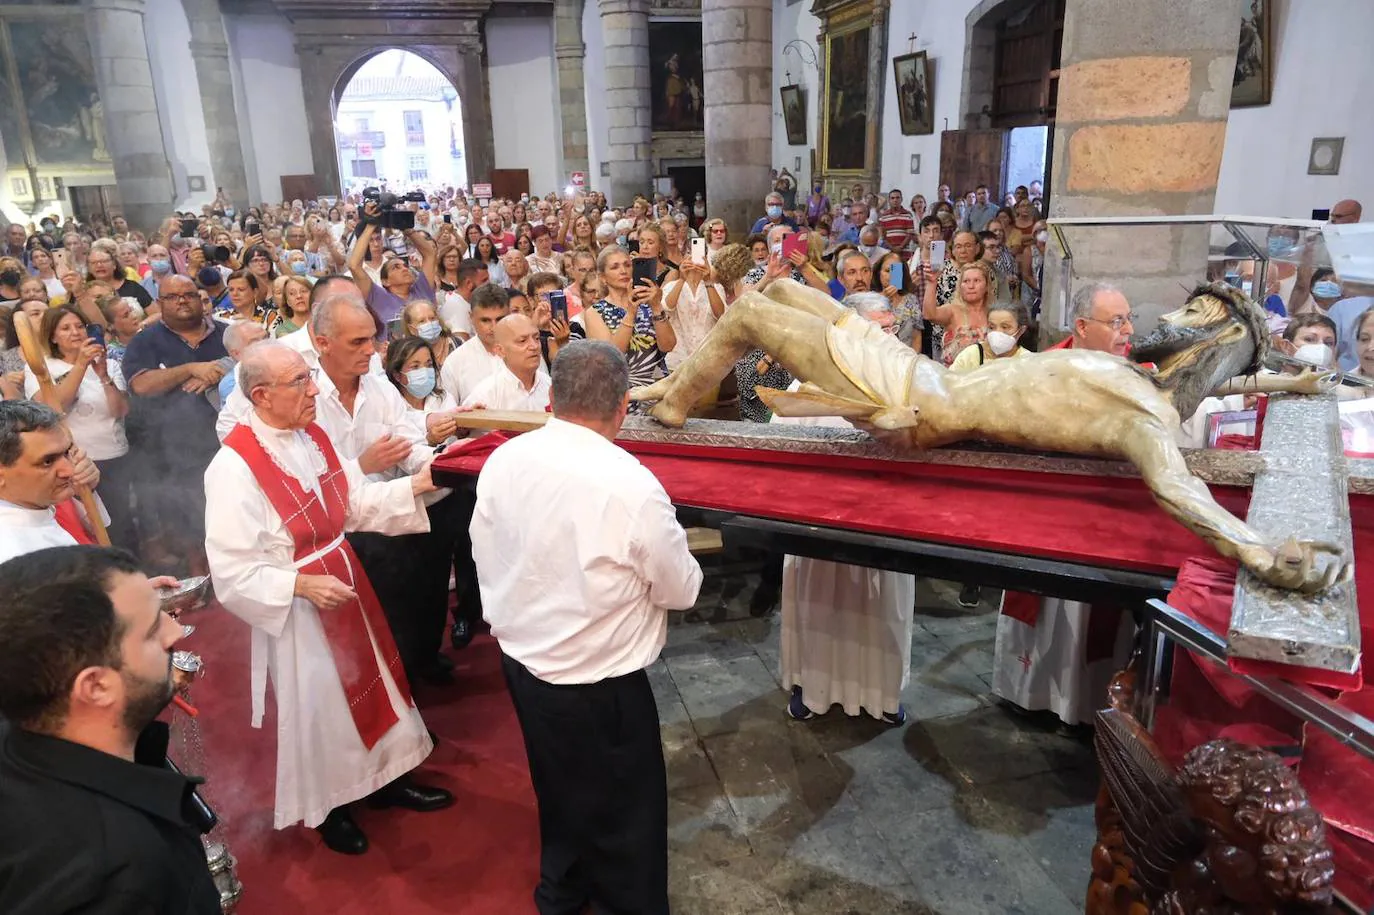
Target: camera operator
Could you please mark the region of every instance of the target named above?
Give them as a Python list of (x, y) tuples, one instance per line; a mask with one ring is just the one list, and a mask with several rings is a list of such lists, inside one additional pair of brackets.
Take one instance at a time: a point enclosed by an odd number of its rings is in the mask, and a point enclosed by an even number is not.
[(364, 261), (371, 238), (389, 214), (383, 207), (384, 200), (367, 199), (363, 207), (363, 223), (349, 257), (348, 266), (355, 282), (363, 294), (369, 307), (385, 326), (399, 318), (406, 304), (417, 299), (435, 303), (437, 259), (435, 246), (428, 237), (411, 226), (403, 229), (404, 236), (422, 255), (422, 269), (417, 275), (405, 258), (395, 257), (384, 260), (380, 274), (381, 284), (374, 283), (364, 268)]

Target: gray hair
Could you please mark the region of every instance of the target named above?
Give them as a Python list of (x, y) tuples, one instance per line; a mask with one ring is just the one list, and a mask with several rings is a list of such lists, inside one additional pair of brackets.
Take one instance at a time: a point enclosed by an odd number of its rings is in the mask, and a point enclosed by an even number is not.
[(246, 337), (249, 330), (254, 327), (261, 327), (261, 325), (251, 321), (235, 321), (226, 328), (223, 335), (223, 344), (226, 350), (232, 354), (233, 352), (243, 350), (248, 343)]
[(781, 194), (777, 192), (771, 192), (765, 196), (765, 205), (772, 201), (776, 201), (780, 206), (784, 201), (784, 200)]
[(616, 228), (613, 223), (604, 221), (598, 224), (594, 232), (594, 237), (600, 241), (605, 242), (615, 238), (616, 234)]
[(861, 259), (868, 266), (872, 267), (871, 261), (864, 252), (856, 248), (850, 248), (842, 253), (838, 258), (836, 262), (836, 275), (842, 274), (845, 268), (844, 265), (848, 260), (856, 258)]
[(624, 355), (613, 345), (604, 341), (578, 340), (561, 347), (552, 367), (552, 408), (555, 416), (574, 417), (592, 420), (604, 420), (612, 418), (622, 406), (629, 384), (628, 366)]
[(782, 233), (789, 233), (793, 231), (790, 226), (783, 224), (779, 224), (769, 229), (766, 237), (767, 242), (770, 246), (774, 244), (774, 239), (775, 235), (782, 235)]
[(7, 400), (0, 403), (0, 466), (11, 467), (23, 452), (22, 434), (55, 428), (61, 424), (61, 416), (49, 406), (38, 402), (26, 400)]
[(291, 348), (272, 338), (253, 343), (243, 350), (238, 368), (238, 387), (251, 402), (253, 389), (270, 384), (274, 381), (273, 355), (285, 352), (295, 352)]
[(352, 311), (365, 314), (371, 319), (372, 313), (367, 307), (358, 289), (354, 287), (327, 293), (319, 298), (313, 305), (310, 320), (313, 337), (332, 337), (338, 330), (339, 319), (344, 311)]
[(1094, 300), (1099, 293), (1121, 293), (1120, 289), (1114, 285), (1103, 282), (1093, 282), (1079, 288), (1073, 295), (1070, 322), (1079, 319), (1091, 319)]
[(889, 300), (883, 294), (876, 292), (861, 292), (848, 295), (842, 300), (841, 304), (856, 311), (861, 317), (868, 318), (874, 315), (892, 312)]

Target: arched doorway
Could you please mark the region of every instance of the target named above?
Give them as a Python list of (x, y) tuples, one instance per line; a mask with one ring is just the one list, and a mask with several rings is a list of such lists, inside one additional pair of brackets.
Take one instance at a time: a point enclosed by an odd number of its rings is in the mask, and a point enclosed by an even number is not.
[(452, 81), (432, 63), (411, 51), (392, 48), (367, 56), (345, 69), (333, 91), (334, 132), (340, 182), (345, 193), (383, 184), (390, 190), (404, 192), (412, 189), (466, 185), (468, 173), (460, 96)]

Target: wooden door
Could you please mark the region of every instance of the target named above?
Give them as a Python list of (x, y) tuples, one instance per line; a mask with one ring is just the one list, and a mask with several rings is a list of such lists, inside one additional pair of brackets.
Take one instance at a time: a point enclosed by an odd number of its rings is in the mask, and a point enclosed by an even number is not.
[(491, 169), (491, 179), (492, 193), (494, 198), (518, 199), (522, 193), (530, 193), (529, 171), (525, 169)]
[(1003, 182), (1009, 130), (1002, 129), (944, 131), (941, 136), (940, 183), (949, 185), (955, 198), (975, 189), (979, 184), (985, 184), (992, 190), (995, 198)]
[(1041, 0), (1033, 6), (999, 23), (995, 44), (993, 103), (991, 107), (991, 125), (995, 127), (1031, 126), (1052, 123), (1057, 100), (1057, 87), (1065, 12), (1065, 0)]
[(317, 179), (312, 173), (302, 175), (282, 175), (280, 181), (283, 201), (290, 201), (298, 199), (304, 201), (313, 200), (319, 196)]

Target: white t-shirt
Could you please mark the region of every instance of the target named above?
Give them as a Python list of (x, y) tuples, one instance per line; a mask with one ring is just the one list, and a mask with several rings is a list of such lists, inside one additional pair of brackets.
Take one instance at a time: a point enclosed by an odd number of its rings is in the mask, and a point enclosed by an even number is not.
[(551, 391), (551, 378), (541, 369), (537, 369), (533, 386), (527, 391), (518, 377), (502, 362), (499, 369), (482, 382), (476, 385), (463, 401), (463, 406), (468, 407), (482, 406), (489, 410), (545, 412), (550, 405)]
[(474, 336), (448, 355), (440, 369), (440, 387), (461, 404), (479, 384), (495, 373), (498, 368), (504, 368), (504, 363), (500, 357), (488, 351), (480, 339)]
[(439, 316), (441, 320), (451, 333), (464, 335), (469, 338), (475, 333), (470, 318), (470, 304), (458, 291), (439, 291), (438, 295), (439, 301)]
[[(124, 456), (129, 449), (122, 419), (116, 419), (110, 411), (104, 385), (93, 368), (88, 367), (81, 378), (75, 402), (67, 412), (66, 422), (74, 443), (85, 451), (93, 461), (109, 460)], [(72, 364), (51, 356), (46, 358), (47, 370), (54, 383), (59, 383), (73, 368)], [(39, 390), (38, 379), (26, 365), (25, 370), (25, 393), (31, 399)], [(110, 379), (118, 389), (124, 390), (122, 375), (111, 364)]]

